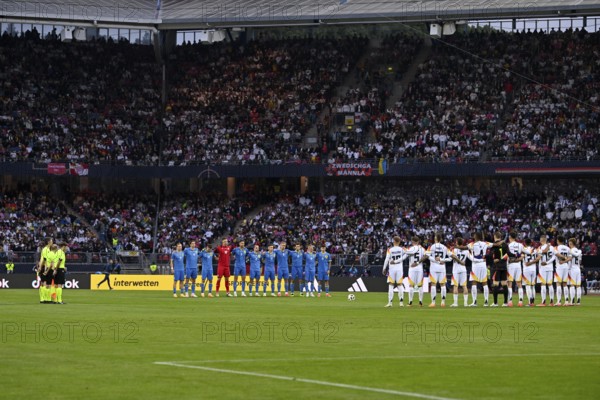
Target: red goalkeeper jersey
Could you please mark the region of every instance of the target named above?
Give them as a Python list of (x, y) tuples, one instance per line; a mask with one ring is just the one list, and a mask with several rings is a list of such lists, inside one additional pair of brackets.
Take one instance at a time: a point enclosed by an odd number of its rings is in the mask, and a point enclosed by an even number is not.
[(221, 268), (228, 268), (230, 265), (230, 260), (232, 248), (232, 246), (219, 246), (215, 248), (215, 253), (219, 256), (218, 261), (218, 267)]

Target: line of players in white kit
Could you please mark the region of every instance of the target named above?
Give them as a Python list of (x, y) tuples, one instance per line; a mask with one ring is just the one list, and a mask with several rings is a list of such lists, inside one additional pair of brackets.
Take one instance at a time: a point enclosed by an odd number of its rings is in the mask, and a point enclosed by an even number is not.
[[(441, 306), (445, 307), (446, 291), (446, 262), (452, 262), (452, 281), (454, 302), (450, 307), (458, 307), (459, 287), (463, 289), (464, 306), (477, 307), (477, 284), (483, 285), (484, 307), (490, 306), (488, 280), (491, 275), (494, 291), (494, 301), (490, 307), (498, 307), (497, 295), (501, 287), (504, 292), (505, 301), (501, 306), (512, 307), (512, 286), (516, 282), (519, 308), (524, 305), (523, 288), (524, 284), (527, 298), (526, 306), (535, 306), (536, 282), (541, 285), (541, 303), (536, 306), (569, 306), (581, 304), (581, 283), (582, 251), (576, 247), (577, 241), (572, 237), (566, 245), (564, 237), (558, 235), (555, 247), (550, 244), (546, 235), (541, 235), (539, 247), (532, 247), (532, 239), (525, 239), (522, 243), (517, 240), (517, 234), (511, 231), (507, 244), (501, 239), (505, 236), (499, 232), (495, 233), (493, 243), (482, 240), (482, 234), (478, 232), (473, 235), (474, 242), (465, 245), (463, 238), (457, 238), (453, 248), (449, 248), (441, 243), (442, 235), (436, 233), (434, 243), (426, 250), (420, 244), (420, 239), (416, 236), (412, 238), (410, 247), (400, 247), (401, 237), (393, 237), (393, 246), (388, 249), (383, 269), (389, 283), (387, 307), (392, 307), (394, 288), (398, 288), (399, 305), (404, 306), (403, 266), (404, 260), (408, 260), (408, 306), (412, 306), (414, 291), (418, 290), (419, 306), (423, 306), (423, 284), (424, 276), (423, 263), (428, 259), (430, 264), (429, 276), (431, 299), (430, 307), (436, 307), (437, 287), (439, 283), (441, 291)], [(468, 302), (467, 275), (466, 260), (471, 260), (471, 270), (470, 274), (472, 302)], [(552, 283), (556, 282), (556, 291)]]

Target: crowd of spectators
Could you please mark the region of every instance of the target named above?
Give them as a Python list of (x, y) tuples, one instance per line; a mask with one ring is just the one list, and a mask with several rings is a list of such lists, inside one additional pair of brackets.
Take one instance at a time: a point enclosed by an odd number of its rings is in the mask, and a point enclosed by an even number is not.
[(434, 233), (442, 231), (448, 243), (452, 243), (457, 234), (469, 239), (474, 231), (481, 231), (490, 239), (494, 231), (517, 231), (522, 238), (531, 237), (535, 242), (543, 232), (553, 239), (560, 234), (578, 239), (585, 255), (597, 255), (600, 212), (597, 187), (567, 183), (548, 187), (547, 182), (538, 185), (531, 183), (524, 189), (507, 181), (499, 182), (492, 187), (481, 187), (455, 182), (438, 182), (412, 181), (383, 185), (371, 184), (363, 190), (354, 192), (343, 190), (328, 196), (284, 196), (265, 207), (236, 232), (237, 240), (244, 239), (250, 244), (257, 242), (264, 246), (268, 243), (286, 241), (290, 244), (325, 243), (332, 254), (339, 255), (339, 265), (367, 265), (366, 259), (381, 261), (393, 235), (399, 235), (407, 245), (412, 235), (420, 235), (426, 246), (431, 243)]
[(491, 157), (519, 160), (557, 159), (562, 160), (576, 159), (587, 160), (597, 158), (600, 147), (598, 117), (600, 110), (600, 60), (599, 56), (600, 34), (569, 30), (561, 33), (554, 32), (549, 34), (525, 34), (524, 46), (536, 57), (521, 58), (521, 71), (532, 79), (524, 82), (513, 102), (514, 111), (507, 119), (504, 129), (499, 129), (492, 138)]
[(458, 162), (466, 160), (479, 160), (513, 91), (514, 77), (502, 66), (511, 65), (526, 52), (522, 38), (518, 35), (478, 32), (458, 33), (441, 41), (433, 40), (430, 57), (418, 67), (416, 78), (405, 90), (393, 109), (382, 115), (376, 123), (377, 142), (370, 146), (367, 157), (384, 157), (398, 163), (408, 158), (426, 162)]
[[(394, 162), (453, 162), (516, 159), (598, 159), (599, 55), (600, 34), (580, 30), (560, 32), (505, 32), (473, 30), (434, 40), (430, 57), (418, 68), (417, 75), (392, 109), (384, 109), (392, 87), (391, 82), (400, 78), (423, 47), (422, 36), (399, 33), (383, 38), (379, 46), (369, 46), (367, 38), (263, 40), (177, 46), (167, 66), (169, 104), (161, 111), (161, 72), (152, 47), (101, 39), (66, 43), (53, 36), (43, 41), (35, 31), (16, 38), (5, 33), (0, 38), (0, 100), (0, 161), (117, 163), (144, 165), (179, 165), (193, 163), (238, 164), (271, 164), (294, 162), (340, 161), (382, 157)], [(322, 108), (329, 107), (335, 114), (354, 115), (356, 129), (349, 133), (320, 131), (326, 140), (315, 147), (306, 147), (303, 139), (311, 127), (317, 126)], [(339, 99), (332, 99), (333, 93), (353, 69), (360, 82)]]
[[(242, 192), (238, 197), (229, 198), (223, 193), (210, 191), (194, 194), (171, 194), (159, 197), (153, 193), (78, 193), (68, 206), (45, 195), (31, 191), (3, 192), (0, 196), (0, 241), (4, 257), (17, 252), (35, 252), (48, 237), (67, 242), (72, 253), (106, 251), (107, 246), (117, 250), (150, 252), (154, 250), (166, 260), (177, 242), (187, 244), (194, 239), (201, 248), (207, 243), (215, 245), (220, 237), (229, 237), (234, 244), (243, 238), (249, 247), (258, 242), (263, 248), (270, 243), (285, 241), (291, 246), (296, 243), (320, 245), (324, 243), (336, 258), (336, 265), (347, 267), (339, 273), (357, 274), (369, 274), (368, 265), (381, 262), (392, 236), (399, 235), (407, 245), (413, 235), (421, 236), (425, 247), (431, 242), (434, 233), (443, 232), (446, 243), (452, 243), (457, 234), (469, 239), (474, 231), (481, 231), (491, 240), (492, 233), (498, 229), (506, 233), (513, 230), (538, 242), (540, 234), (549, 234), (553, 241), (559, 235), (577, 238), (584, 255), (598, 255), (600, 210), (598, 186), (595, 181), (547, 180), (522, 182), (515, 180), (485, 181), (444, 181), (436, 182), (415, 180), (379, 183), (350, 188), (348, 183), (330, 182), (325, 189), (326, 195), (259, 195), (256, 191)], [(90, 226), (100, 233), (97, 238)]]
[(36, 252), (47, 243), (48, 238), (52, 238), (57, 243), (63, 241), (67, 243), (71, 252), (84, 252), (97, 251), (101, 249), (101, 242), (82, 220), (68, 210), (63, 203), (55, 200), (45, 193), (28, 191), (2, 191), (0, 193), (0, 242), (2, 246), (1, 257), (12, 258), (17, 252)]
[(338, 161), (355, 159), (361, 157), (365, 149), (362, 145), (369, 142), (371, 130), (381, 131), (382, 114), (386, 112), (386, 103), (393, 91), (394, 83), (400, 80), (413, 62), (423, 44), (423, 39), (421, 35), (401, 33), (384, 36), (379, 44), (369, 48), (369, 53), (358, 64), (356, 68), (356, 76), (359, 86), (348, 89), (344, 96), (335, 99), (331, 106), (333, 112), (337, 114), (338, 119), (350, 115), (354, 118), (353, 129), (349, 131), (332, 130), (326, 137), (327, 146), (331, 151), (330, 156)]
[(91, 162), (112, 161), (124, 163), (152, 163), (156, 159), (156, 146), (153, 138), (157, 122), (156, 113), (159, 103), (160, 72), (151, 46), (136, 46), (121, 42), (115, 43), (99, 40), (71, 43), (66, 43), (59, 40), (43, 40), (31, 33), (25, 37), (13, 37), (5, 33), (0, 38), (0, 100), (0, 161), (33, 161), (43, 163), (58, 161)]
[(176, 51), (176, 59), (171, 67), (170, 99), (165, 118), (167, 137), (163, 153), (164, 162), (173, 165), (201, 162), (229, 164), (304, 162), (313, 160), (315, 149), (302, 147), (302, 140), (307, 131), (315, 124), (324, 105), (329, 103), (333, 91), (357, 60), (366, 43), (364, 38), (353, 37), (342, 39), (300, 39), (253, 41), (243, 45), (236, 43), (219, 43), (208, 46), (199, 44), (179, 47)]

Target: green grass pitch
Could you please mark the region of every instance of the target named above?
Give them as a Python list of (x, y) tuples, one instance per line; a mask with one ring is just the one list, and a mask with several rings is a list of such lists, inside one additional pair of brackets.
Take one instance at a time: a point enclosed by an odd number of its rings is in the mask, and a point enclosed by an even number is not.
[(345, 293), (334, 293), (332, 298), (174, 298), (167, 292), (115, 291), (64, 291), (64, 306), (39, 304), (36, 290), (1, 290), (0, 295), (0, 331), (1, 398), (89, 399), (180, 399), (201, 398), (246, 399), (317, 398), (333, 399), (396, 398), (456, 399), (569, 399), (596, 398), (600, 392), (600, 297), (585, 296), (581, 307), (557, 308), (402, 308), (383, 308), (387, 300), (385, 293), (356, 293), (356, 301), (349, 302)]

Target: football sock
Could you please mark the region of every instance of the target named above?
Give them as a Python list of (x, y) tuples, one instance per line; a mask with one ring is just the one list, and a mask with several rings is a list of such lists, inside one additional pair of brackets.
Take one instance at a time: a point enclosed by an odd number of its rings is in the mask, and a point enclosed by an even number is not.
[(445, 301), (447, 293), (447, 289), (445, 283), (443, 283), (441, 289), (442, 301)]
[(467, 306), (468, 304), (468, 294), (464, 294), (463, 296), (464, 300), (464, 305)]
[(546, 303), (547, 289), (546, 285), (542, 285), (541, 288), (541, 297), (542, 303)]
[(435, 284), (431, 286), (431, 302), (435, 304), (437, 292), (437, 288)]
[(554, 287), (551, 285), (548, 286), (549, 292), (549, 296), (551, 304), (552, 303), (554, 299)]
[(508, 296), (508, 288), (505, 284), (503, 287), (504, 304), (507, 304), (509, 300), (512, 301), (511, 297)]
[(473, 303), (476, 303), (477, 301), (477, 284), (475, 283), (474, 282), (471, 288), (471, 291), (472, 295)]
[(401, 283), (398, 287), (398, 297), (400, 302), (404, 301), (403, 300), (404, 294), (404, 288), (402, 284)]
[(391, 303), (393, 299), (394, 294), (393, 290), (394, 286), (391, 284), (389, 284), (388, 287), (388, 303)]
[(57, 302), (62, 302), (62, 293), (63, 289), (59, 287), (60, 288), (56, 288), (56, 292)]
[(559, 303), (561, 302), (562, 294), (562, 289), (559, 283), (556, 288), (556, 302)]
[(493, 296), (494, 304), (498, 304), (497, 298), (498, 300), (499, 285), (494, 285), (493, 288)]
[(484, 299), (487, 304), (489, 301), (489, 287), (486, 282), (483, 287)]
[(523, 288), (521, 287), (518, 288), (518, 293), (519, 301), (523, 302)]

